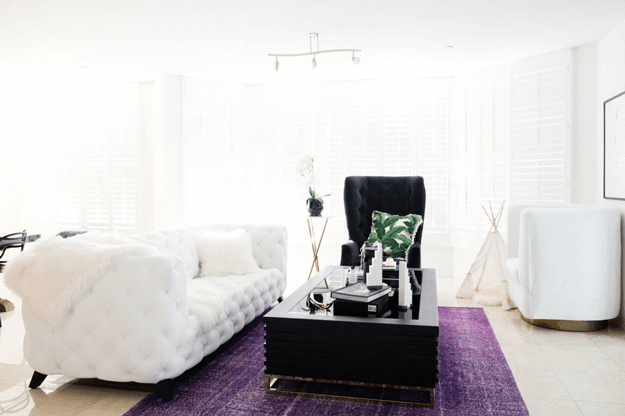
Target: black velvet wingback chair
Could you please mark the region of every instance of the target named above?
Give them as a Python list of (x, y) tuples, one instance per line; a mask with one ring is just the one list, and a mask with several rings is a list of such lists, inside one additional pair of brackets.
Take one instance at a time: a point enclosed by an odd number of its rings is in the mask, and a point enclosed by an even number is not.
[[(341, 266), (360, 266), (360, 249), (369, 236), (372, 224), (372, 214), (374, 210), (397, 215), (419, 214), (424, 219), (426, 195), (423, 177), (418, 176), (402, 177), (356, 176), (350, 176), (345, 179), (344, 190), (344, 201), (348, 232), (350, 241), (342, 245), (341, 260)], [(409, 267), (421, 267), (421, 241), (423, 230), (423, 223), (415, 235), (414, 243), (407, 252), (406, 257)]]

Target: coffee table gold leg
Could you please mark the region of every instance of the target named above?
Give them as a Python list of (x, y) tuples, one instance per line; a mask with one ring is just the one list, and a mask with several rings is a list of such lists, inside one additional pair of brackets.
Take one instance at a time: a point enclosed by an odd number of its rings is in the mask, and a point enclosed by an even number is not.
[(269, 376), (270, 375), (266, 375), (265, 378), (265, 393), (270, 393), (272, 389), (274, 384), (277, 382), (278, 378)]
[[(382, 385), (378, 385), (369, 383), (351, 382), (347, 382), (291, 376), (265, 375), (265, 393), (325, 400), (337, 400), (372, 404), (390, 404), (408, 407), (435, 408), (435, 388), (406, 387), (402, 386)], [(367, 398), (355, 396), (349, 396), (337, 395), (329, 393), (313, 393), (302, 390), (274, 387), (278, 379), (305, 381), (310, 381), (324, 383), (353, 385), (356, 386), (366, 386), (386, 388), (396, 388), (410, 390), (419, 390), (428, 392), (428, 402), (416, 402), (399, 400), (375, 398)]]

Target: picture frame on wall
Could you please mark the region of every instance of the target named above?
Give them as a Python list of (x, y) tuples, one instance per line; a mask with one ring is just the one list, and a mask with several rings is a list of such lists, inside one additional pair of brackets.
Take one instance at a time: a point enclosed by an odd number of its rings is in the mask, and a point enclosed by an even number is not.
[(625, 91), (605, 101), (603, 106), (604, 112), (604, 180), (603, 195), (604, 199), (625, 200)]

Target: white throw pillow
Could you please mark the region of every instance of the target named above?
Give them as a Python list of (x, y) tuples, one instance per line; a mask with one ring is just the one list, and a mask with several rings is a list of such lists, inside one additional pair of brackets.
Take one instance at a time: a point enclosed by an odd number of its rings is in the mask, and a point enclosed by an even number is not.
[(244, 275), (257, 272), (260, 270), (253, 256), (252, 241), (250, 236), (244, 229), (237, 229), (229, 232), (219, 231), (209, 231), (199, 236), (196, 241), (197, 248), (200, 261), (200, 277), (211, 276)]

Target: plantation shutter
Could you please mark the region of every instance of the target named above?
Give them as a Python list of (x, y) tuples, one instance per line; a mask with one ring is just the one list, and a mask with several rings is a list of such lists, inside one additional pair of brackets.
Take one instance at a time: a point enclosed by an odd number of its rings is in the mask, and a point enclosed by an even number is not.
[(450, 153), (450, 141), (451, 135), (450, 118), (449, 81), (445, 79), (428, 80), (426, 84), (421, 86), (416, 94), (415, 141), (417, 145), (417, 162), (415, 174), (424, 178), (426, 190), (426, 206), (423, 241), (428, 244), (443, 245), (449, 244), (449, 219)]
[[(108, 85), (51, 88), (47, 95), (39, 93), (36, 107), (28, 106), (39, 115), (38, 121), (24, 128), (22, 136), (28, 145), (29, 155), (35, 168), (24, 173), (25, 202), (29, 208), (28, 219), (29, 226), (49, 235), (65, 230), (99, 230), (129, 233), (138, 231), (139, 225), (138, 211), (140, 206), (138, 196), (141, 163), (140, 152), (140, 96), (139, 83)], [(51, 136), (54, 140), (41, 140)], [(26, 99), (32, 92), (25, 92)]]
[(247, 113), (244, 109), (247, 104), (244, 98), (245, 88), (240, 85), (207, 81), (186, 76), (183, 80), (182, 112), (183, 134), (183, 214), (185, 223), (200, 223), (211, 217), (214, 221), (232, 222), (246, 215), (249, 207), (247, 202), (248, 184), (246, 157), (249, 140), (245, 139), (246, 133), (246, 117)]
[(331, 194), (330, 198), (325, 198), (324, 214), (336, 217), (337, 226), (329, 231), (343, 230), (344, 210), (342, 197), (344, 181), (344, 165), (345, 157), (344, 152), (346, 148), (344, 140), (347, 135), (347, 127), (344, 122), (346, 118), (345, 95), (348, 90), (346, 85), (325, 85), (316, 86), (314, 95), (312, 99), (313, 143), (313, 153), (316, 157), (315, 163), (319, 185), (317, 191), (322, 195)]
[(201, 216), (203, 211), (208, 218), (214, 218), (218, 215), (214, 199), (208, 198), (208, 190), (215, 187), (214, 163), (215, 145), (215, 135), (212, 127), (215, 119), (213, 102), (218, 100), (216, 94), (210, 94), (210, 90), (205, 92), (202, 89), (202, 83), (197, 79), (185, 77), (183, 81), (182, 113), (183, 139), (183, 215), (184, 223), (196, 223)]
[(80, 139), (80, 127), (81, 117), (76, 113), (82, 108), (84, 94), (74, 88), (51, 88), (44, 92), (34, 89), (22, 90), (14, 101), (14, 113), (20, 128), (15, 137), (22, 141), (22, 151), (32, 168), (22, 171), (22, 185), (24, 206), (28, 213), (23, 220), (29, 227), (39, 230), (43, 234), (54, 234), (63, 229), (79, 229), (82, 225), (81, 217), (83, 205), (81, 199), (81, 184), (83, 157), (83, 148)]
[(512, 66), (511, 119), (510, 164), (511, 162), (510, 195), (510, 204), (539, 203), (563, 203), (569, 200), (568, 172), (569, 120), (569, 69), (570, 53), (568, 50), (519, 61)]
[(350, 83), (349, 104), (350, 115), (349, 120), (349, 132), (348, 147), (346, 151), (348, 157), (347, 164), (347, 176), (356, 175), (382, 175), (381, 159), (382, 131), (382, 100), (379, 83), (361, 82)]
[(86, 202), (86, 216), (84, 220), (86, 229), (98, 229), (107, 231), (136, 232), (138, 224), (138, 200), (140, 156), (140, 105), (139, 86), (135, 84), (129, 85), (120, 84), (115, 86), (95, 87), (85, 99), (89, 107), (89, 114), (85, 116), (84, 135), (85, 151), (86, 157), (84, 167), (87, 179), (85, 186)]
[[(84, 229), (89, 225), (85, 223), (85, 213), (91, 208), (84, 200), (83, 174), (85, 166), (91, 161), (82, 141), (82, 122), (80, 114), (75, 121), (71, 119), (74, 115), (86, 112), (84, 108), (77, 108), (70, 104), (70, 108), (64, 109), (68, 112), (62, 115), (59, 129), (64, 130), (65, 137), (56, 143), (55, 150), (57, 164), (51, 178), (43, 179), (54, 192), (51, 202), (55, 208), (51, 211), (55, 213), (54, 227), (60, 230), (73, 229)], [(80, 92), (76, 92), (78, 98), (77, 102), (85, 105), (84, 97)], [(53, 178), (55, 183), (48, 182)]]
[(310, 155), (313, 151), (312, 142), (313, 133), (312, 129), (313, 125), (311, 108), (312, 88), (309, 84), (280, 89), (280, 174), (279, 178), (282, 188), (281, 193), (282, 203), (281, 207), (283, 216), (295, 222), (301, 221), (300, 217), (307, 214), (305, 202), (308, 197), (308, 190), (300, 180), (297, 174), (297, 166), (300, 159), (306, 155)]
[(251, 88), (251, 152), (249, 162), (250, 169), (248, 173), (249, 183), (249, 199), (254, 208), (250, 213), (252, 221), (260, 222), (265, 221), (280, 222), (281, 207), (280, 154), (279, 96), (277, 89), (266, 86)]
[(478, 237), (480, 208), (480, 126), (480, 76), (473, 74), (457, 79), (455, 87), (455, 96), (457, 101), (456, 128), (454, 139), (454, 162), (453, 166), (454, 176), (453, 192), (454, 214), (454, 246), (471, 247), (475, 245)]
[[(385, 82), (371, 81), (250, 86), (246, 92), (249, 99), (250, 140), (249, 151), (239, 158), (244, 164), (249, 184), (239, 204), (245, 206), (248, 211), (240, 211), (255, 221), (273, 221), (287, 224), (295, 241), (307, 234), (303, 219), (307, 214), (305, 202), (308, 197), (307, 188), (297, 174), (297, 164), (305, 155), (314, 154), (318, 193), (331, 195), (326, 201), (323, 214), (334, 217), (324, 239), (329, 243), (344, 242), (345, 235), (343, 193), (344, 177), (351, 175), (424, 175), (427, 194), (426, 235), (435, 235), (434, 244), (448, 244), (449, 134), (449, 80)], [(185, 179), (185, 213), (194, 212), (198, 221), (206, 217), (208, 211), (223, 216), (212, 204), (230, 205), (223, 202), (221, 194), (211, 194), (217, 187), (212, 178), (214, 170), (237, 174), (223, 164), (228, 158), (226, 149), (210, 154), (215, 139), (209, 136), (203, 114), (214, 119), (216, 113), (204, 111), (208, 106), (197, 101), (191, 88), (193, 81), (185, 77), (183, 101), (184, 169), (187, 176), (192, 168), (201, 173), (199, 181)], [(190, 201), (197, 201), (198, 195), (213, 196), (204, 204), (188, 207)], [(205, 100), (220, 100), (218, 95), (206, 95)], [(225, 91), (237, 87), (222, 83)], [(235, 120), (239, 111), (235, 109), (231, 117)], [(234, 212), (239, 208), (231, 206), (230, 211)]]
[[(509, 91), (510, 75), (509, 67), (501, 67), (482, 72), (480, 87), (480, 136), (481, 140), (480, 153), (480, 205), (486, 207), (489, 212), (491, 204), (495, 215), (502, 203), (507, 199), (508, 191), (508, 153), (510, 101)], [(487, 216), (480, 210), (479, 214), (480, 236), (480, 242), (490, 230), (491, 223)], [(499, 231), (505, 235), (506, 225), (506, 215), (502, 215), (499, 225)]]
[[(315, 168), (318, 179), (317, 191), (321, 196), (331, 194), (324, 199), (324, 206), (323, 215), (332, 217), (332, 224), (327, 227), (324, 240), (329, 243), (344, 243), (344, 234), (346, 229), (343, 198), (343, 192), (346, 156), (344, 152), (349, 150), (345, 142), (348, 130), (345, 120), (347, 120), (346, 95), (349, 90), (347, 85), (325, 83), (315, 86), (315, 92), (312, 97), (313, 147), (313, 153), (315, 157)], [(306, 215), (306, 206), (301, 201), (299, 210), (304, 209), (303, 214)]]
[(385, 94), (384, 101), (383, 126), (383, 148), (378, 151), (384, 154), (384, 176), (405, 176), (414, 175), (415, 168), (417, 163), (416, 156), (416, 134), (415, 130), (416, 100), (415, 87), (413, 83), (402, 82), (404, 83), (386, 83), (384, 90)]

